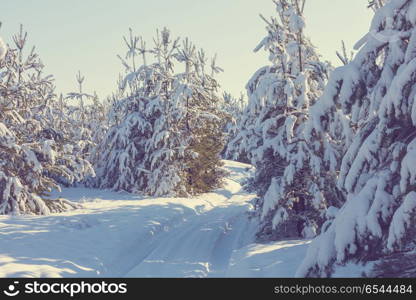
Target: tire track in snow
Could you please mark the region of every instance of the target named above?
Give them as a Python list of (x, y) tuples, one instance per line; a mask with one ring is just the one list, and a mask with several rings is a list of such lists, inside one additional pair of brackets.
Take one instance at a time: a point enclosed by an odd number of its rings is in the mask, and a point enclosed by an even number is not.
[(134, 266), (129, 268), (122, 276), (131, 277), (191, 277), (222, 276), (226, 272), (232, 252), (236, 249), (251, 242), (254, 231), (249, 229), (253, 227), (246, 213), (250, 206), (247, 202), (252, 199), (253, 195), (239, 193), (232, 196), (213, 208), (199, 215), (195, 215), (179, 225), (175, 229), (160, 236), (152, 244), (150, 251)]

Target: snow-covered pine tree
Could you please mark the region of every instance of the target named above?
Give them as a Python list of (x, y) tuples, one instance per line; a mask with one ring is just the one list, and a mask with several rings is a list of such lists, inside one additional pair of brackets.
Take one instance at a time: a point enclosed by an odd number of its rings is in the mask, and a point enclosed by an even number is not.
[[(130, 28), (129, 38), (123, 37), (127, 47), (127, 52), (124, 58), (119, 56), (122, 63), (125, 68), (125, 72), (118, 82), (118, 91), (112, 95), (112, 104), (109, 114), (109, 130), (102, 141), (96, 148), (94, 161), (97, 174), (97, 180), (96, 185), (101, 188), (108, 188), (133, 192), (143, 191), (147, 185), (147, 176), (148, 172), (144, 167), (146, 154), (145, 149), (146, 142), (151, 136), (152, 123), (145, 114), (152, 101), (157, 97), (157, 90), (162, 88), (162, 79), (159, 64), (151, 64), (147, 65), (145, 44), (141, 37), (135, 36)], [(141, 54), (143, 61), (143, 66), (137, 67), (136, 61)]]
[[(61, 176), (53, 178), (60, 184), (66, 186), (70, 186), (74, 184), (83, 183), (85, 179), (96, 176), (89, 158), (89, 153), (84, 149), (92, 148), (93, 143), (90, 139), (80, 140), (80, 131), (86, 132), (81, 129), (80, 123), (75, 116), (75, 112), (80, 108), (68, 104), (67, 100), (61, 94), (58, 98), (55, 97), (45, 109), (43, 113), (47, 122), (45, 125), (48, 129), (46, 130), (47, 134), (50, 138), (54, 137), (55, 143), (59, 145), (59, 149), (63, 156), (63, 161), (68, 171), (73, 175), (69, 179)], [(90, 128), (96, 128), (91, 125), (104, 123), (97, 117), (97, 113), (91, 115), (87, 118), (89, 127)], [(96, 103), (96, 110), (99, 111), (101, 103)], [(98, 131), (105, 130), (105, 127), (95, 129)], [(93, 132), (91, 129), (87, 132)]]
[(76, 79), (78, 86), (78, 91), (68, 93), (65, 99), (69, 101), (75, 101), (70, 108), (70, 115), (72, 123), (72, 138), (75, 144), (75, 148), (74, 154), (85, 159), (89, 157), (90, 153), (95, 145), (92, 137), (93, 133), (92, 131), (100, 130), (100, 124), (102, 120), (102, 115), (101, 117), (103, 107), (98, 100), (96, 95), (85, 93), (83, 89), (83, 85), (85, 78), (80, 71), (76, 74)]
[[(203, 49), (197, 50), (186, 38), (175, 59), (185, 64), (185, 73), (176, 75), (177, 80), (180, 80), (182, 86), (179, 90), (187, 91), (182, 94), (182, 102), (186, 102), (186, 112), (182, 127), (185, 128), (185, 135), (189, 135), (188, 153), (186, 156), (186, 189), (188, 194), (196, 194), (211, 191), (221, 185), (224, 172), (221, 168), (222, 164), (220, 155), (225, 143), (225, 135), (223, 129), (226, 118), (224, 113), (221, 109), (221, 100), (217, 93), (219, 85), (215, 78), (215, 74), (224, 71), (216, 65), (216, 56), (213, 57), (209, 66), (207, 66), (208, 60)], [(210, 73), (207, 72), (209, 67)]]
[(90, 161), (92, 154), (93, 150), (96, 146), (96, 145), (102, 141), (105, 135), (108, 130), (108, 118), (107, 116), (109, 111), (110, 103), (108, 99), (102, 102), (95, 92), (92, 96), (91, 103), (87, 107), (87, 117), (88, 121), (87, 126), (91, 133), (91, 147), (88, 151), (88, 158)]
[[(75, 181), (78, 175), (67, 167), (74, 165), (77, 158), (67, 154), (63, 142), (63, 135), (55, 130), (55, 122), (54, 115), (51, 111), (55, 97), (52, 76), (43, 76), (43, 65), (33, 48), (26, 57), (24, 52), (27, 39), (27, 35), (21, 26), (19, 33), (13, 36), (14, 48), (9, 47), (5, 56), (2, 46), (2, 59), (0, 63), (0, 121), (1, 133), (0, 146), (2, 150), (0, 154), (0, 214), (18, 214), (22, 213), (37, 214), (46, 214), (77, 206), (67, 201), (46, 199), (47, 193), (54, 189), (59, 189), (56, 178), (65, 178), (69, 181)], [(93, 172), (88, 163), (86, 163), (85, 173)]]
[[(237, 123), (237, 129), (234, 136), (230, 137), (225, 150), (225, 157), (237, 161), (241, 161), (247, 163), (251, 163), (252, 159), (252, 152), (256, 146), (261, 144), (259, 134), (256, 130), (256, 117), (260, 114), (259, 109), (256, 105), (256, 101), (249, 101), (253, 96), (255, 91), (246, 86), (248, 97), (248, 102), (243, 111)], [(253, 80), (258, 74), (256, 73), (249, 82), (255, 81), (257, 80)], [(268, 67), (264, 67), (258, 71), (263, 74), (266, 74), (261, 72)]]
[(179, 38), (173, 39), (169, 30), (165, 28), (161, 32), (157, 31), (153, 52), (155, 61), (154, 67), (159, 69), (157, 88), (149, 106), (146, 111), (146, 118), (151, 121), (150, 136), (146, 141), (145, 148), (146, 157), (143, 162), (143, 168), (147, 171), (146, 178), (147, 182), (143, 191), (148, 194), (157, 196), (170, 195), (179, 195), (183, 196), (188, 195), (186, 185), (187, 181), (185, 160), (192, 155), (188, 148), (191, 137), (189, 128), (190, 108), (190, 98), (193, 92), (183, 82), (189, 78), (190, 64), (185, 65), (185, 73), (175, 75), (175, 62), (178, 57), (187, 61), (194, 50), (191, 46), (182, 50)]
[[(98, 183), (99, 187), (136, 192), (159, 196), (164, 195), (187, 195), (197, 193), (214, 188), (219, 184), (221, 175), (219, 153), (222, 148), (221, 119), (217, 110), (218, 100), (216, 93), (217, 84), (213, 77), (205, 73), (205, 57), (202, 51), (197, 52), (194, 46), (187, 40), (181, 45), (178, 39), (172, 39), (169, 31), (164, 29), (156, 35), (154, 48), (147, 50), (145, 42), (130, 31), (130, 37), (125, 39), (128, 50), (126, 57), (121, 59), (126, 69), (126, 74), (118, 94), (125, 95), (112, 106), (118, 111), (114, 115), (119, 119), (110, 129), (104, 141), (99, 147), (102, 151), (98, 166)], [(175, 73), (175, 62), (181, 63), (185, 71), (181, 73)], [(142, 57), (143, 65), (137, 68), (137, 55)], [(149, 64), (147, 54), (152, 54)], [(212, 70), (219, 71), (214, 64)], [(211, 146), (215, 149), (206, 153)]]
[[(0, 61), (1, 61), (5, 58), (7, 51), (7, 47), (4, 41), (0, 38)], [(1, 27), (1, 22), (0, 24), (0, 29)]]
[(303, 16), (305, 1), (295, 0), (280, 0), (275, 2), (278, 17), (268, 20), (262, 17), (266, 23), (267, 35), (256, 48), (255, 52), (261, 49), (268, 51), (271, 64), (260, 69), (255, 73), (247, 85), (249, 103), (242, 121), (242, 130), (234, 140), (247, 153), (256, 169), (254, 184), (260, 197), (257, 205), (262, 225), (257, 236), (262, 239), (277, 239), (287, 237), (310, 237), (314, 235), (322, 221), (327, 204), (317, 184), (310, 165), (316, 156), (308, 145), (309, 141), (302, 138), (306, 123), (309, 118), (309, 108), (321, 94), (327, 79), (329, 66), (321, 60), (314, 47), (304, 33), (305, 22)]
[(250, 162), (245, 154), (239, 152), (239, 146), (238, 141), (234, 140), (239, 133), (241, 121), (244, 114), (244, 110), (247, 104), (245, 98), (244, 94), (241, 94), (239, 98), (236, 98), (228, 92), (224, 92), (222, 99), (222, 110), (225, 112), (227, 121), (224, 128), (226, 135), (227, 142), (224, 148), (222, 155), (225, 159), (228, 159), (238, 161), (245, 163), (250, 163)]
[[(374, 260), (387, 253), (399, 250), (405, 253), (416, 248), (414, 239), (416, 201), (414, 164), (416, 155), (415, 149), (416, 65), (416, 0), (392, 0), (383, 5), (377, 0), (378, 8), (373, 19), (369, 33), (357, 43), (356, 48), (360, 50), (353, 60), (346, 66), (335, 71), (326, 91), (320, 106), (316, 105), (316, 127), (326, 134), (337, 125), (333, 119), (321, 118), (341, 109), (349, 122), (344, 128), (349, 131), (351, 127), (354, 134), (345, 133), (348, 149), (343, 157), (337, 186), (346, 194), (347, 200), (332, 222), (328, 223), (323, 233), (315, 239), (309, 248), (306, 257), (297, 272), (297, 276), (330, 276), (334, 264), (341, 264), (348, 260)], [(325, 121), (320, 123), (319, 118)]]

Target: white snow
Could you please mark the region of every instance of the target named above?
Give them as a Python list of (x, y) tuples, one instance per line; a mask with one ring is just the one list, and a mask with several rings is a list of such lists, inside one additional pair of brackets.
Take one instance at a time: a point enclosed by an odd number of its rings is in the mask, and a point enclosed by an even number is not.
[(11, 135), (11, 133), (3, 123), (0, 123), (0, 136), (2, 137), (7, 135)]
[(192, 198), (146, 198), (128, 193), (84, 188), (70, 188), (53, 194), (82, 204), (83, 208), (63, 213), (44, 216), (0, 216), (0, 277), (293, 277), (301, 262), (301, 258), (305, 256), (309, 240), (296, 240), (282, 241), (266, 244), (254, 244), (254, 238), (258, 225), (256, 219), (250, 218), (247, 213), (253, 209), (251, 202), (255, 195), (243, 191), (241, 185), (254, 172), (250, 165), (225, 160), (225, 169), (229, 172), (223, 189)]
[(294, 277), (296, 269), (297, 269), (301, 262), (301, 258), (305, 256), (310, 240), (290, 240), (288, 241), (281, 241), (268, 244), (251, 244), (233, 252), (231, 259), (230, 266), (227, 272), (227, 276), (232, 277), (265, 277), (269, 278), (274, 277)]
[(406, 234), (406, 230), (410, 225), (413, 212), (416, 210), (416, 192), (413, 191), (407, 194), (402, 204), (396, 211), (394, 214), (390, 225), (388, 238), (387, 242), (387, 246), (389, 250), (394, 250), (395, 243), (399, 241)]
[(359, 278), (371, 276), (372, 269), (374, 266), (375, 262), (370, 261), (364, 264), (350, 262), (345, 264), (346, 265), (336, 265), (335, 264), (333, 274), (332, 272), (331, 277), (336, 278)]
[(257, 224), (248, 218), (247, 211), (252, 209), (251, 201), (254, 195), (243, 192), (240, 183), (250, 175), (250, 165), (226, 161), (225, 167), (230, 173), (223, 189), (193, 198), (143, 198), (131, 194), (83, 188), (64, 189), (54, 195), (82, 203), (84, 208), (63, 213), (46, 216), (0, 216), (0, 277), (78, 277), (115, 276), (143, 277), (147, 276), (170, 277), (191, 277), (224, 276), (233, 250), (246, 245), (252, 242)]
[(7, 51), (7, 47), (5, 43), (4, 42), (0, 36), (0, 61), (3, 60), (6, 55)]
[(264, 197), (264, 203), (263, 205), (261, 218), (264, 219), (269, 212), (271, 210), (276, 206), (279, 194), (281, 196), (280, 187), (276, 178), (272, 178), (271, 183)]

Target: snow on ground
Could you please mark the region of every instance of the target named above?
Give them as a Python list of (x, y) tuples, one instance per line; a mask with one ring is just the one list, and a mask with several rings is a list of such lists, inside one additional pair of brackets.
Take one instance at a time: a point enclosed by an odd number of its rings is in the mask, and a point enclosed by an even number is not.
[(229, 268), (227, 272), (227, 277), (283, 277), (294, 277), (296, 270), (305, 256), (308, 245), (311, 242), (307, 240), (290, 240), (288, 241), (281, 241), (268, 244), (250, 244), (238, 250), (235, 250), (231, 258)]
[(304, 256), (309, 241), (285, 241), (262, 245), (253, 243), (257, 222), (246, 213), (253, 209), (251, 202), (255, 195), (244, 192), (241, 185), (251, 174), (252, 170), (249, 165), (229, 161), (225, 161), (225, 167), (229, 173), (222, 189), (193, 198), (147, 198), (125, 193), (83, 188), (63, 189), (62, 193), (53, 195), (82, 203), (83, 208), (63, 213), (46, 216), (0, 216), (0, 277), (225, 277), (293, 277), (297, 267)]
[(344, 265), (337, 265), (335, 266), (333, 274), (331, 276), (335, 278), (354, 278), (371, 277), (373, 267), (374, 267), (375, 262), (370, 261), (365, 264), (350, 262)]

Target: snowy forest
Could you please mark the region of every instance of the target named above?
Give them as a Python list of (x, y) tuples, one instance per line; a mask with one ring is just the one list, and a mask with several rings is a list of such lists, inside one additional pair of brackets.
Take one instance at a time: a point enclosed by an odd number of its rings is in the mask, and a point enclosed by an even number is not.
[(155, 28), (153, 39), (146, 40), (131, 27), (120, 40), (126, 50), (118, 55), (120, 74), (111, 94), (103, 98), (85, 88), (88, 78), (81, 71), (74, 75), (74, 92), (62, 93), (56, 89), (54, 76), (48, 74), (27, 28), (23, 24), (13, 37), (0, 37), (0, 277), (361, 277), (416, 277), (416, 0), (363, 0), (362, 9), (372, 10), (373, 18), (366, 34), (349, 50), (340, 36), (340, 49), (333, 49), (341, 64), (337, 68), (314, 47), (314, 37), (306, 34), (308, 22), (304, 12), (307, 0), (272, 0), (270, 4), (270, 16), (252, 14), (265, 29), (253, 51), (269, 60), (246, 80), (245, 94), (233, 96), (217, 77), (227, 71), (189, 38), (176, 36), (169, 28)]

